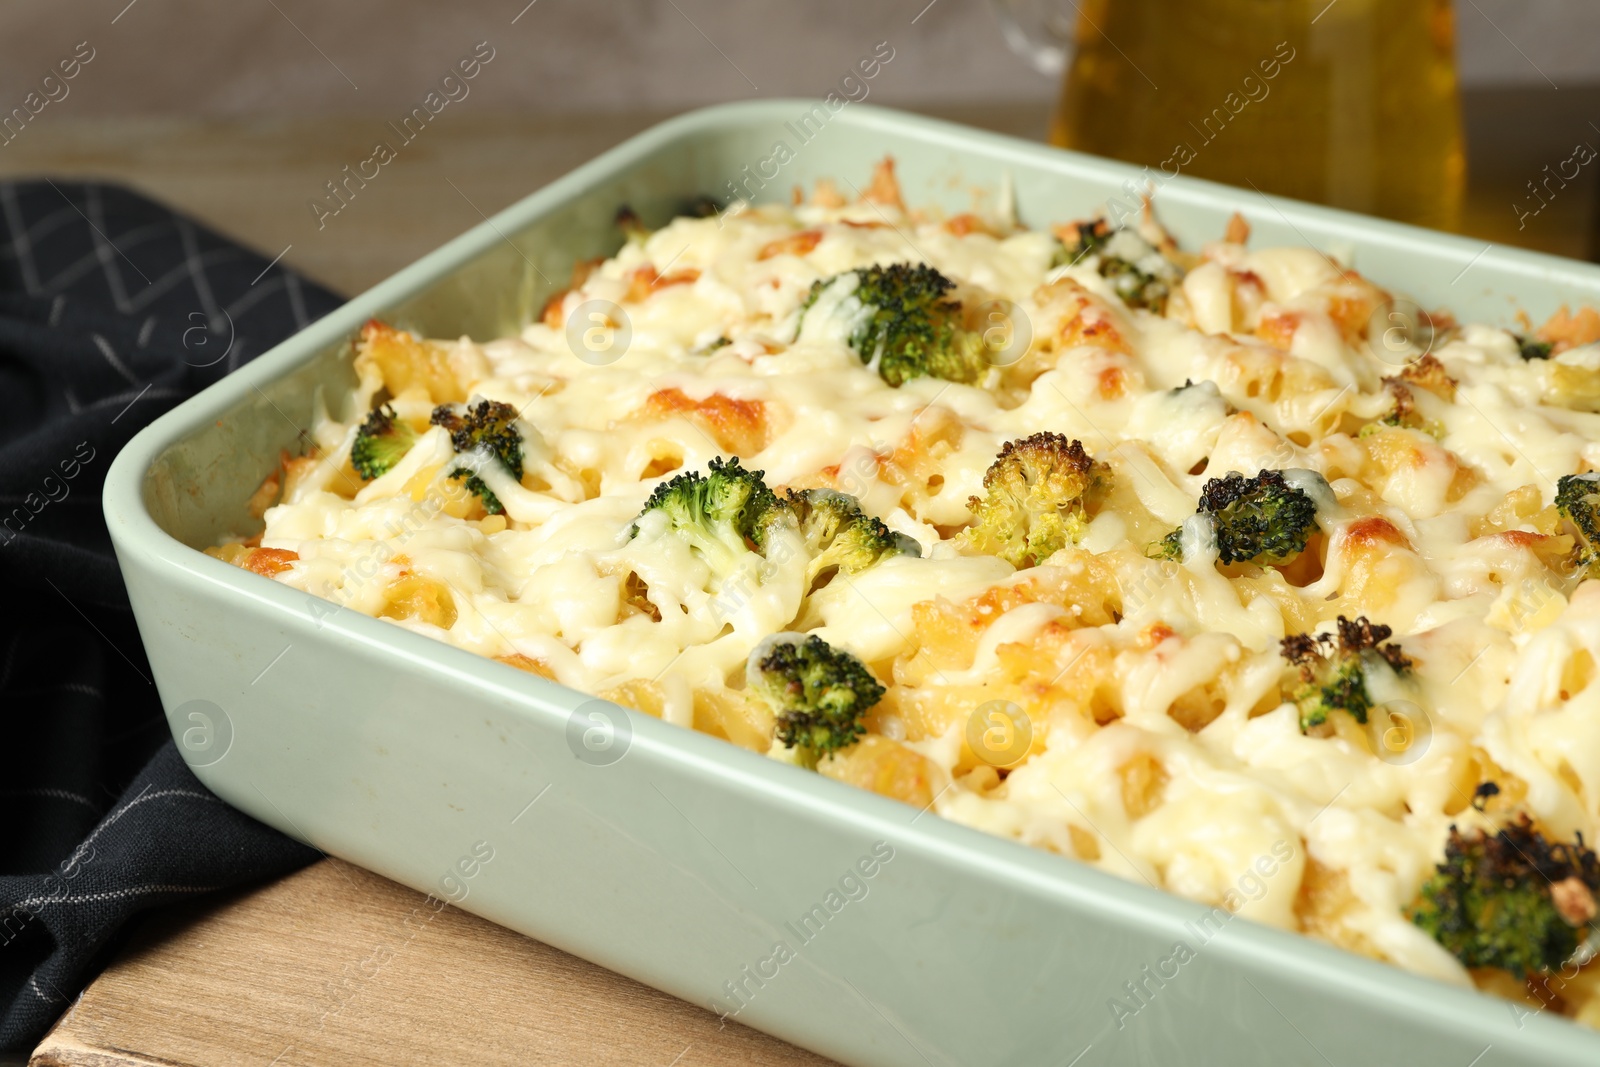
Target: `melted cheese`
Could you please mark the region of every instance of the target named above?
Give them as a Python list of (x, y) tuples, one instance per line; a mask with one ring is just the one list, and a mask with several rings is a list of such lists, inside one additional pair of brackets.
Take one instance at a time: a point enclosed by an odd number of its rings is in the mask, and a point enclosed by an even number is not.
[[(660, 690), (659, 713), (684, 726), (701, 722), (697, 693), (739, 690), (746, 654), (768, 633), (807, 628), (864, 659), (891, 689), (871, 728), (935, 768), (938, 813), (1279, 925), (1304, 930), (1459, 984), (1468, 976), (1403, 913), (1438, 860), (1449, 825), (1490, 825), (1466, 801), (1490, 759), (1505, 780), (1526, 783), (1525, 809), (1554, 833), (1600, 839), (1600, 590), (1561, 569), (1546, 512), (1558, 477), (1600, 466), (1600, 414), (1580, 384), (1600, 366), (1600, 350), (1576, 348), (1551, 361), (1524, 361), (1505, 331), (1478, 325), (1451, 331), (1432, 353), (1456, 384), (1454, 400), (1411, 385), (1430, 432), (1372, 424), (1392, 403), (1382, 380), (1401, 368), (1376, 357), (1366, 322), (1387, 295), (1309, 250), (1208, 245), (1161, 315), (1123, 306), (1090, 261), (1052, 270), (1046, 234), (967, 231), (885, 204), (812, 204), (674, 221), (606, 261), (517, 337), (440, 346), (464, 394), (515, 404), (526, 443), (523, 481), (493, 463), (478, 472), (505, 506), (504, 517), (453, 517), (435, 498), (454, 460), (445, 432), (431, 429), (394, 469), (365, 485), (340, 484), (354, 431), (383, 382), (369, 371), (349, 409), (316, 428), (324, 455), (267, 514), (262, 545), (299, 556), (277, 580), (486, 655), (527, 657), (563, 683), (594, 694), (645, 681)], [(627, 536), (652, 486), (675, 470), (699, 469), (735, 449), (773, 485), (837, 487), (923, 545), (923, 558), (897, 558), (806, 596), (804, 546), (780, 544), (724, 580), (650, 514)], [(1011, 301), (1033, 337), (1028, 356), (972, 385), (917, 378), (893, 389), (846, 347), (849, 322), (796, 312), (815, 281), (865, 264), (929, 261), (971, 293)], [(955, 539), (1000, 445), (1043, 429), (1080, 439), (1111, 473), (1114, 496), (1079, 544), (1023, 574), (997, 558), (964, 554)], [(1277, 645), (1287, 633), (1328, 631), (1338, 614), (1388, 623), (1417, 666), (1406, 697), (1426, 721), (1404, 758), (1380, 759), (1377, 735), (1348, 723), (1328, 738), (1302, 735)], [(1211, 476), (1280, 468), (1314, 497), (1324, 535), (1319, 569), (1218, 568), (1214, 537), (1193, 503)], [(1033, 748), (1002, 780), (965, 742), (971, 711), (993, 698), (1020, 705), (1034, 726)], [(591, 300), (608, 300), (627, 314), (632, 342), (613, 362), (577, 358), (568, 318)], [(384, 607), (402, 575), (441, 582), (456, 609), (448, 624)], [(1334, 873), (1345, 895), (1335, 922), (1311, 923), (1303, 909), (1310, 869)], [(1147, 559), (1145, 545), (1179, 526), (1187, 549), (1182, 566)], [(1237, 889), (1273, 847), (1288, 848), (1258, 894)], [(435, 399), (412, 391), (392, 398), (397, 412), (423, 422)], [(852, 306), (849, 280), (824, 289), (818, 305)], [(629, 581), (648, 587), (643, 611)]]

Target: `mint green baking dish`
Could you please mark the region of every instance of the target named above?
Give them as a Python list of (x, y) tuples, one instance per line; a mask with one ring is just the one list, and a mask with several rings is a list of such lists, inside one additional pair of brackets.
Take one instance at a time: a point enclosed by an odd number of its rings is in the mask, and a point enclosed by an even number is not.
[[(823, 176), (859, 182), (886, 151), (897, 159), (907, 201), (967, 209), (974, 189), (1013, 188), (1023, 220), (1037, 225), (1085, 214), (1114, 195), (1126, 200), (1133, 168), (909, 115), (850, 104), (802, 145), (790, 125), (819, 105), (793, 99), (732, 105), (689, 113), (629, 140), (426, 257), (150, 425), (117, 456), (105, 489), (105, 513), (172, 730), (200, 780), (233, 805), (319, 848), (670, 993), (851, 1065), (1180, 1063), (1553, 1064), (1600, 1058), (1600, 1035), (1245, 920), (1205, 926), (1206, 907), (900, 805), (638, 714), (604, 706), (617, 728), (586, 749), (596, 704), (584, 695), (308, 596), (204, 556), (197, 549), (248, 525), (243, 501), (309, 421), (317, 391), (336, 398), (351, 384), (349, 339), (373, 315), (438, 336), (493, 337), (521, 326), (566, 279), (574, 259), (614, 251), (613, 212), (627, 201), (650, 223), (693, 194), (727, 195), (730, 180), (766, 200)], [(1316, 244), (1383, 284), (1480, 320), (1508, 322), (1519, 308), (1539, 319), (1562, 303), (1600, 302), (1600, 269), (1181, 178), (1159, 190), (1160, 216), (1189, 248), (1218, 235), (1232, 211), (1243, 212), (1261, 244)], [(1180, 940), (1194, 955), (1167, 967)], [(794, 151), (779, 167), (777, 142)]]

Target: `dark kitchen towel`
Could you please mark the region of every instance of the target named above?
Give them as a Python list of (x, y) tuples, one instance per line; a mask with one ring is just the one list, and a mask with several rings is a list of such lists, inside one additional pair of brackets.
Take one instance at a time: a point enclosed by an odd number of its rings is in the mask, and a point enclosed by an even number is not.
[(0, 814), (0, 1052), (28, 1051), (73, 1000), (130, 917), (147, 908), (286, 872), (312, 861), (316, 853), (223, 804), (194, 779), (170, 740), (102, 517), (101, 490), (110, 461), (138, 428), (341, 303), (337, 296), (137, 194), (115, 186), (46, 180), (0, 184)]

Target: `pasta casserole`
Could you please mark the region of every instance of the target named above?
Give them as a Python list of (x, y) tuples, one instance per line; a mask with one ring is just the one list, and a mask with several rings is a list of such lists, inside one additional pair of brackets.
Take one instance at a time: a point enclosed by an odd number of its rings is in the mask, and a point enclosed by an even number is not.
[(824, 182), (780, 205), (694, 205), (653, 231), (624, 210), (620, 251), (576, 266), (570, 283), (515, 337), (429, 339), (373, 321), (356, 341), (354, 396), (325, 403), (303, 455), (288, 457), (250, 502), (263, 531), (209, 551), (296, 589), (782, 761), (1186, 897), (1439, 978), (1600, 1025), (1600, 970), (1587, 966), (1600, 867), (1590, 849), (1600, 812), (1600, 563), (1600, 314), (1585, 308), (1511, 330), (1423, 311), (1312, 248), (1255, 248), (1241, 216), (1200, 249), (1178, 248), (1147, 202), (1142, 213), (1023, 228), (1007, 204), (957, 215), (906, 207), (888, 160), (857, 197)]

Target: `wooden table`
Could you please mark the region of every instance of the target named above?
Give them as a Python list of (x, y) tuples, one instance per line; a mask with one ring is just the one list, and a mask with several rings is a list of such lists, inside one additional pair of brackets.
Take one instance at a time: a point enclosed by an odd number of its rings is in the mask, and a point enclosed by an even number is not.
[[(423, 896), (333, 859), (274, 883), (207, 904), (175, 907), (148, 921), (33, 1055), (39, 1067), (190, 1067), (400, 1064), (821, 1064), (817, 1057), (713, 1015), (450, 907), (413, 934), (404, 923)], [(359, 292), (545, 182), (657, 120), (648, 113), (568, 120), (464, 114), (430, 128), (320, 230), (307, 204), (344, 165), (364, 159), (383, 132), (383, 120), (350, 119), (222, 124), (168, 120), (74, 123), (66, 115), (36, 124), (0, 155), (0, 176), (32, 175), (117, 177), (170, 203), (345, 293)], [(1564, 160), (1600, 109), (1600, 91), (1568, 87), (1558, 94), (1529, 89), (1468, 96), (1467, 112), (1474, 178), (1466, 216), (1468, 233), (1579, 257), (1598, 253), (1595, 166), (1519, 233), (1511, 205), (1544, 164)], [(942, 116), (1028, 137), (1044, 128), (1043, 108), (1025, 105), (940, 110)], [(386, 946), (384, 966), (363, 965)]]
[(210, 903), (176, 908), (144, 924), (130, 945), (84, 993), (32, 1056), (35, 1067), (392, 1067), (397, 1064), (552, 1065), (822, 1067), (830, 1062), (695, 1007), (449, 906), (433, 916), (422, 895), (341, 861), (330, 858), (267, 886)]

